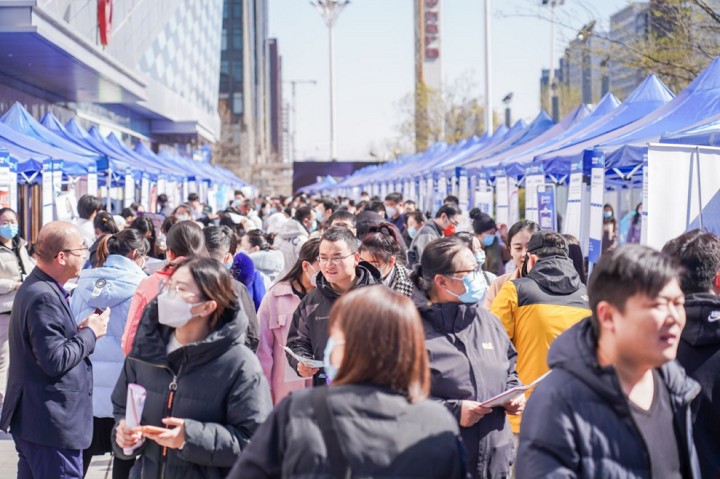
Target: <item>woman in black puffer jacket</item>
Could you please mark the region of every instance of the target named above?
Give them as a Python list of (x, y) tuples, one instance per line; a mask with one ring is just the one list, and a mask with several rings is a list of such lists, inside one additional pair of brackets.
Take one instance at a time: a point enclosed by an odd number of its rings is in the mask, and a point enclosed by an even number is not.
[[(257, 358), (243, 343), (248, 320), (237, 304), (230, 277), (223, 265), (215, 259), (201, 258), (181, 263), (160, 295), (145, 308), (132, 349), (112, 396), (116, 422), (114, 447), (116, 456), (123, 458), (140, 456), (135, 467), (143, 478), (223, 478), (249, 441), (252, 434), (264, 420), (272, 408), (269, 389)], [(162, 433), (141, 433), (138, 428), (128, 429), (125, 424), (127, 386), (131, 383), (139, 384), (147, 390), (147, 397), (140, 424), (168, 428)], [(122, 449), (136, 447), (129, 457)]]

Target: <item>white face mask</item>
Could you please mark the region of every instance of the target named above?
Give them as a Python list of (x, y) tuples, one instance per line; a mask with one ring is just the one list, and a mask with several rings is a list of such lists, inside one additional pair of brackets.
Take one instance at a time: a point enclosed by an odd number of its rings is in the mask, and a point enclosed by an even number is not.
[(313, 288), (317, 288), (317, 282), (318, 272), (311, 266), (308, 267), (312, 269), (313, 273), (312, 275), (305, 271), (305, 273), (307, 276)]
[(194, 316), (191, 311), (191, 308), (202, 303), (188, 304), (175, 294), (168, 292), (164, 292), (158, 296), (158, 319), (159, 323), (173, 328), (179, 328), (187, 324)]

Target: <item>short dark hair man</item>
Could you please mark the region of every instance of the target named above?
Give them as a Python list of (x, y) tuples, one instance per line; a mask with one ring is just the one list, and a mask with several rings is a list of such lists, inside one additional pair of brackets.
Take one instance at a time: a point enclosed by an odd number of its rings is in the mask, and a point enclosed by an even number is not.
[(10, 320), (9, 339), (10, 358), (8, 384), (0, 421), (0, 429), (11, 432), (19, 455), (18, 477), (53, 478), (81, 478), (83, 474), (82, 451), (90, 446), (93, 434), (92, 393), (93, 385), (92, 366), (89, 357), (94, 350), (97, 340), (106, 334), (109, 312), (100, 315), (93, 313), (87, 318), (74, 318), (67, 301), (70, 294), (62, 287), (66, 282), (78, 276), (88, 256), (88, 247), (76, 226), (70, 223), (57, 221), (46, 224), (40, 231), (36, 245), (37, 266), (20, 287), (15, 297)]
[(387, 217), (387, 220), (393, 223), (402, 234), (405, 228), (404, 208), (403, 197), (401, 193), (394, 192), (386, 195), (384, 204)]
[(338, 210), (330, 216), (328, 222), (329, 226), (342, 226), (347, 228), (354, 234), (352, 235), (357, 235), (357, 220), (355, 215), (346, 210)]
[(663, 251), (677, 260), (683, 268), (681, 279), (681, 287), (685, 296), (685, 307), (687, 322), (682, 334), (677, 355), (678, 361), (692, 378), (699, 382), (702, 388), (700, 394), (693, 404), (694, 428), (694, 437), (703, 478), (720, 477), (720, 258), (720, 237), (712, 233), (694, 229), (670, 241), (664, 246)]
[[(325, 347), (329, 336), (328, 327), (328, 318), (331, 307), (338, 297), (354, 289), (373, 284), (382, 284), (378, 270), (372, 270), (360, 264), (360, 256), (358, 250), (358, 243), (354, 235), (345, 227), (335, 226), (327, 229), (323, 235), (320, 243), (318, 260), (320, 271), (317, 276), (317, 287), (305, 296), (293, 315), (293, 321), (288, 334), (287, 346), (298, 356), (322, 361)], [(326, 384), (324, 372), (317, 368), (313, 368), (299, 362), (288, 353), (288, 361), (301, 377), (314, 377), (314, 384), (319, 385)]]
[(524, 412), (517, 465), (517, 476), (523, 478), (568, 477), (584, 478), (607, 477), (630, 477), (700, 478), (692, 435), (690, 404), (700, 390), (699, 385), (687, 376), (675, 359), (682, 329), (685, 323), (684, 297), (680, 288), (678, 271), (671, 258), (644, 246), (624, 245), (603, 255), (593, 270), (588, 285), (592, 316), (578, 323), (557, 338), (550, 348), (548, 363), (553, 372), (535, 388)]
[(416, 236), (413, 240), (408, 251), (408, 263), (411, 268), (420, 261), (423, 252), (427, 244), (431, 241), (445, 236), (449, 236), (455, 233), (455, 228), (459, 223), (461, 212), (457, 206), (450, 204), (445, 204), (439, 208), (433, 220), (425, 222), (424, 226), (418, 231)]
[(92, 245), (95, 241), (95, 229), (93, 223), (93, 221), (97, 213), (102, 210), (103, 206), (102, 203), (98, 197), (91, 195), (85, 194), (78, 199), (77, 208), (79, 218), (77, 225), (84, 239), (88, 245)]
[(319, 200), (317, 204), (315, 209), (317, 217), (317, 221), (320, 223), (326, 222), (330, 217), (338, 208), (338, 206), (334, 200), (330, 198), (324, 197)]

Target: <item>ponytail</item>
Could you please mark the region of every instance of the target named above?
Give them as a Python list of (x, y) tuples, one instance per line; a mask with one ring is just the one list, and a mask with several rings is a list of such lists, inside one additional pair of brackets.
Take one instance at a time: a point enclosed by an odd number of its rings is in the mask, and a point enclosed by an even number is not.
[(97, 254), (98, 261), (97, 266), (99, 267), (103, 266), (108, 256), (114, 254), (128, 257), (133, 251), (137, 251), (139, 255), (146, 255), (149, 250), (149, 243), (142, 233), (136, 229), (128, 228), (119, 233), (101, 237), (98, 243)]
[(101, 237), (98, 242), (98, 246), (96, 251), (97, 257), (97, 267), (102, 267), (110, 253), (108, 244), (116, 235), (106, 234)]

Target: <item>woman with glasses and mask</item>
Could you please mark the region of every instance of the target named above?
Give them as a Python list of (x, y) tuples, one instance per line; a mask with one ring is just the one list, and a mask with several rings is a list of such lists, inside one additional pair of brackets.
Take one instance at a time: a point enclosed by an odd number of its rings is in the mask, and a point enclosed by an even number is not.
[(361, 261), (368, 263), (379, 271), (384, 283), (393, 290), (405, 296), (412, 297), (413, 285), (410, 279), (410, 272), (405, 266), (406, 251), (400, 234), (395, 226), (388, 222), (383, 222), (378, 225), (371, 226), (363, 238), (359, 249)]
[(299, 258), (287, 274), (276, 283), (266, 294), (257, 313), (260, 331), (257, 352), (263, 371), (270, 384), (274, 405), (278, 404), (290, 392), (312, 386), (312, 380), (301, 378), (288, 366), (285, 349), (287, 338), (293, 316), (302, 299), (315, 288), (319, 269), (318, 261), (320, 238), (313, 238), (304, 243), (299, 252)]
[(456, 421), (443, 407), (429, 400), (430, 378), (422, 324), (412, 301), (382, 286), (377, 285), (350, 292), (336, 301), (329, 314), (329, 339), (324, 350), (325, 371), (331, 382), (330, 386), (295, 392), (283, 400), (259, 429), (229, 475), (228, 479), (385, 477), (457, 479), (466, 477), (464, 459)]
[(497, 318), (480, 305), (485, 293), (485, 286), (479, 264), (465, 242), (458, 238), (450, 237), (433, 241), (425, 247), (420, 266), (412, 273), (413, 282), (422, 295), (416, 299), (425, 330), (426, 344), (430, 360), (431, 382), (430, 396), (444, 404), (458, 422), (467, 453), (468, 468), (473, 478), (502, 478), (509, 477), (514, 455), (513, 438), (506, 414), (519, 414), (524, 406), (524, 396), (496, 408), (482, 407), (483, 402), (519, 384), (515, 365), (517, 354), (502, 325)]
[[(142, 271), (149, 248), (149, 244), (142, 233), (134, 229), (126, 229), (119, 233), (102, 236), (98, 242), (97, 250), (98, 266), (93, 269), (87, 269), (82, 272), (70, 301), (70, 307), (74, 317), (78, 323), (95, 311), (110, 308), (110, 316), (105, 336), (97, 340), (94, 352), (90, 357), (93, 364), (93, 437), (91, 446), (83, 452), (83, 468), (86, 475), (93, 456), (112, 452), (110, 437), (114, 422), (110, 396), (122, 369), (125, 358), (121, 348), (121, 340), (127, 319), (133, 294), (142, 280), (146, 278), (146, 274)], [(127, 478), (134, 461), (127, 461), (116, 459), (113, 465), (113, 478)]]
[(0, 213), (0, 357), (0, 407), (5, 393), (9, 360), (8, 333), (10, 316), (16, 292), (26, 277), (35, 268), (35, 263), (27, 251), (27, 242), (19, 236), (19, 228), (17, 214), (11, 208), (1, 208)]
[[(272, 407), (268, 386), (256, 356), (244, 345), (247, 318), (237, 302), (230, 275), (222, 263), (213, 258), (200, 258), (181, 262), (159, 296), (145, 308), (135, 342), (112, 395), (114, 417), (118, 420), (112, 437), (115, 456), (124, 459), (138, 458), (133, 473), (147, 479), (219, 478), (225, 477), (259, 425), (264, 421)], [(126, 427), (127, 388), (132, 383), (145, 387), (147, 394), (139, 423), (144, 426), (156, 426), (152, 430)], [(124, 451), (134, 449), (130, 455)]]

